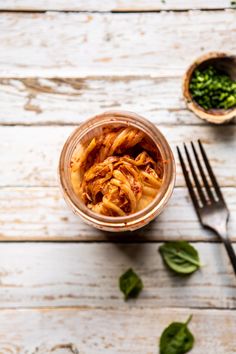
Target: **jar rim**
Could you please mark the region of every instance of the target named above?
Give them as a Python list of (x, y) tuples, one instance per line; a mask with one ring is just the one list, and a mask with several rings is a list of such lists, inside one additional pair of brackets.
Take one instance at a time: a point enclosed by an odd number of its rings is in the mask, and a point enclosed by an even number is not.
[[(153, 215), (159, 210), (158, 214), (162, 211), (170, 197), (174, 187), (176, 174), (174, 157), (168, 142), (158, 128), (152, 123), (143, 117), (135, 113), (126, 111), (107, 111), (88, 119), (84, 122), (70, 134), (65, 143), (61, 152), (59, 163), (59, 179), (63, 194), (66, 201), (75, 213), (81, 216), (89, 223), (94, 223), (100, 228), (112, 227), (116, 228), (131, 227), (141, 222), (145, 218), (153, 219)], [(92, 211), (81, 201), (75, 193), (70, 179), (69, 166), (72, 154), (82, 138), (86, 136), (90, 131), (102, 126), (116, 124), (133, 126), (143, 131), (155, 144), (159, 150), (164, 163), (164, 169), (163, 182), (161, 187), (154, 199), (143, 209), (130, 215), (120, 216), (107, 216)]]

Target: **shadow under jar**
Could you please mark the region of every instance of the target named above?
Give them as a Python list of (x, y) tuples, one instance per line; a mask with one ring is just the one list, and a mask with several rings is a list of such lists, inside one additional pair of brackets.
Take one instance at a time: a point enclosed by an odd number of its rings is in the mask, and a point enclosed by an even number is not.
[[(135, 113), (119, 111), (109, 111), (88, 120), (84, 123), (71, 134), (64, 145), (61, 154), (59, 164), (59, 173), (60, 183), (65, 200), (74, 213), (82, 218), (87, 223), (101, 230), (113, 232), (130, 231), (138, 229), (144, 226), (160, 214), (166, 205), (173, 191), (176, 175), (174, 158), (170, 147), (165, 138), (157, 128), (152, 123)], [(159, 166), (161, 169), (161, 183), (155, 195), (144, 207), (134, 212), (128, 212), (124, 215), (119, 215), (119, 213), (112, 215), (107, 215), (97, 212), (97, 207), (93, 208), (92, 199), (86, 192), (79, 192), (84, 184), (85, 175), (89, 179), (88, 175), (91, 171), (88, 170), (97, 162), (97, 154), (91, 154), (89, 162), (89, 167), (86, 172), (84, 161), (89, 155), (88, 150), (95, 151), (93, 144), (96, 141), (100, 141), (100, 147), (107, 152), (106, 147), (106, 138), (109, 132), (118, 132), (122, 136), (121, 132), (125, 130), (139, 132), (144, 138), (144, 152), (146, 143), (154, 148), (150, 156), (155, 160), (155, 152), (159, 157)], [(132, 153), (134, 146), (130, 146), (121, 154), (123, 148), (115, 149), (114, 154), (108, 153), (108, 161), (112, 163), (115, 161), (115, 165), (119, 166), (119, 159), (124, 160), (124, 164), (129, 166), (129, 157)], [(123, 177), (119, 168), (116, 172), (118, 180), (116, 180), (118, 191), (120, 186), (122, 190)], [(140, 155), (141, 151), (135, 152), (140, 158), (136, 156), (135, 163), (139, 163), (146, 153)], [(101, 156), (104, 156), (104, 162), (107, 157), (107, 153), (103, 154), (100, 152), (99, 159), (99, 163), (103, 162)], [(74, 163), (79, 163), (77, 171), (73, 173)], [(109, 174), (103, 174), (104, 187)], [(132, 191), (139, 193), (137, 190), (137, 185)], [(100, 192), (96, 195), (100, 195), (102, 201), (103, 196)], [(130, 176), (132, 180), (132, 170)], [(124, 188), (123, 195), (126, 192)], [(133, 167), (137, 170), (137, 166)], [(91, 204), (87, 202), (91, 200)]]

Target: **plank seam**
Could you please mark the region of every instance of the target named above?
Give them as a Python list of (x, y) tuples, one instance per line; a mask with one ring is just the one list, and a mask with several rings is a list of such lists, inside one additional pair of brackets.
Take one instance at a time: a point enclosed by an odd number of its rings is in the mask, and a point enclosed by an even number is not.
[[(117, 308), (117, 306), (111, 306), (105, 307), (99, 306), (95, 307), (91, 306), (75, 306), (77, 305), (72, 306), (70, 305), (58, 306), (54, 306), (30, 306), (28, 307), (22, 306), (16, 307), (18, 306), (0, 307), (0, 312), (11, 310), (24, 311), (44, 311), (42, 310), (49, 311), (56, 311), (60, 310), (68, 311), (68, 309), (74, 310), (89, 311), (93, 310), (100, 311), (109, 311), (107, 310), (116, 311), (121, 311), (127, 313), (127, 307), (121, 307)], [(187, 310), (191, 311), (195, 310), (208, 311), (212, 311), (232, 312), (236, 307), (199, 307), (201, 306), (187, 307), (176, 306), (174, 307), (156, 307), (156, 309), (164, 311), (173, 310), (171, 311)], [(135, 311), (149, 310), (153, 310), (153, 307), (144, 306), (136, 307), (132, 309)]]
[[(7, 243), (11, 244), (16, 243), (16, 244), (21, 243), (32, 243), (39, 244), (39, 243), (46, 244), (44, 243), (52, 244), (56, 244), (54, 243), (61, 244), (67, 243), (70, 244), (108, 244), (108, 243), (124, 245), (138, 245), (142, 243), (149, 244), (155, 244), (159, 245), (172, 240), (167, 241), (147, 240), (140, 239), (140, 241), (134, 240), (133, 242), (129, 240), (123, 242), (118, 240), (112, 239), (113, 240), (106, 239), (108, 240), (77, 240), (73, 239), (65, 240), (67, 239), (59, 240), (40, 240), (38, 239), (34, 240), (26, 239), (22, 238), (22, 240), (13, 240), (15, 239), (9, 240), (0, 240), (0, 244), (3, 243)], [(211, 245), (218, 244), (223, 244), (219, 238), (219, 240), (213, 239), (212, 241), (210, 240), (191, 240), (184, 239), (191, 243), (197, 244), (200, 243), (206, 243)], [(236, 241), (231, 240), (232, 244), (236, 245)], [(214, 233), (211, 237), (216, 237)]]
[(229, 7), (219, 8), (196, 8), (176, 9), (172, 8), (168, 9), (163, 9), (149, 10), (151, 9), (143, 10), (112, 10), (108, 11), (88, 10), (67, 10), (47, 9), (43, 10), (23, 9), (16, 10), (18, 9), (0, 9), (0, 13), (4, 13), (29, 14), (33, 13), (44, 14), (48, 12), (59, 13), (75, 13), (81, 14), (79, 13), (86, 14), (138, 14), (142, 14), (167, 12), (172, 12), (183, 13), (191, 11), (191, 12), (196, 11), (208, 12), (221, 11), (227, 10), (234, 9), (234, 7), (228, 6)]

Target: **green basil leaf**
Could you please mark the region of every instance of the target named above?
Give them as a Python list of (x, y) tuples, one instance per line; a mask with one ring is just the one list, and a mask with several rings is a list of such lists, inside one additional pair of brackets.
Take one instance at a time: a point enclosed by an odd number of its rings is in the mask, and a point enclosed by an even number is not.
[(198, 253), (196, 249), (187, 242), (185, 241), (179, 241), (173, 242), (166, 243), (160, 246), (159, 250), (164, 260), (168, 267), (177, 273), (182, 274), (189, 274), (195, 271), (201, 266)]
[(137, 297), (143, 288), (143, 284), (142, 281), (138, 275), (134, 272), (132, 268), (130, 268), (120, 277), (119, 282), (120, 290), (124, 293), (125, 297), (125, 299), (132, 298), (130, 297), (134, 298)]
[(190, 316), (186, 322), (187, 323), (174, 322), (169, 325), (163, 332), (160, 339), (160, 354), (183, 354), (187, 352), (192, 349), (194, 342), (194, 337), (190, 331), (187, 326), (188, 324), (191, 320), (192, 316)]

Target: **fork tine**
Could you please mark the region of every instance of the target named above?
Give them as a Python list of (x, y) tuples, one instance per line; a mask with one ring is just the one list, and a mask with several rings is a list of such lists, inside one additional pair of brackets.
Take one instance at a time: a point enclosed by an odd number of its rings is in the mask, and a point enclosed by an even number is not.
[(201, 142), (199, 138), (198, 142), (203, 159), (205, 163), (205, 165), (209, 174), (211, 181), (214, 187), (216, 193), (219, 199), (220, 199), (224, 202), (225, 202), (219, 186), (215, 176), (211, 167), (205, 151)]
[(194, 190), (190, 179), (188, 173), (187, 169), (180, 151), (179, 147), (177, 145), (177, 150), (179, 158), (183, 172), (185, 179), (187, 187), (188, 187), (189, 193), (191, 197), (193, 204), (198, 215), (199, 215), (198, 211), (200, 207), (198, 203), (198, 202), (195, 191)]
[(193, 165), (187, 148), (186, 144), (184, 144), (184, 147), (187, 158), (194, 181), (199, 195), (203, 205), (207, 203), (206, 197), (205, 196), (203, 192), (198, 178)]
[(198, 154), (192, 141), (191, 143), (192, 147), (195, 158), (201, 175), (203, 182), (207, 192), (208, 196), (211, 201), (214, 201), (214, 197), (209, 185), (209, 184), (206, 177), (202, 167), (202, 165), (199, 159)]

